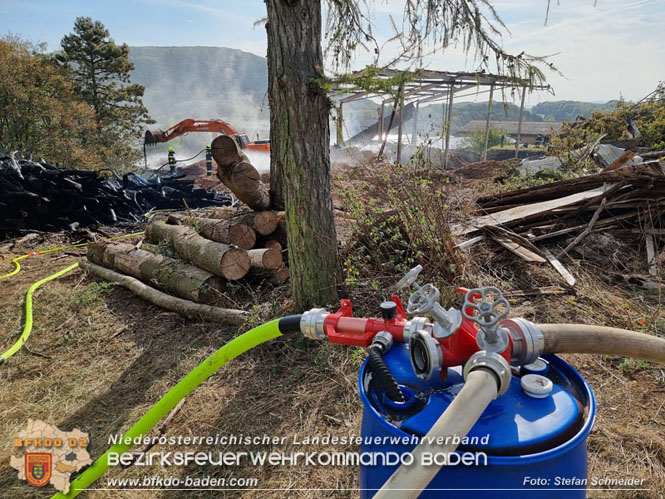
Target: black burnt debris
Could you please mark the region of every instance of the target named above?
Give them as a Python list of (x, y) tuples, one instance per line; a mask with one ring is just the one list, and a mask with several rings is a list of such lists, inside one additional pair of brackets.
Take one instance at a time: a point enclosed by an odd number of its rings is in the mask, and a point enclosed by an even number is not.
[(0, 152), (0, 239), (30, 231), (56, 231), (96, 225), (111, 225), (117, 223), (134, 223), (142, 221), (144, 213), (154, 209), (193, 209), (211, 206), (226, 206), (231, 204), (231, 196), (219, 192), (194, 187), (194, 181), (184, 178), (184, 174), (147, 179), (133, 172), (121, 177), (111, 171), (101, 172), (62, 168), (51, 165), (42, 160), (36, 161), (16, 158)]

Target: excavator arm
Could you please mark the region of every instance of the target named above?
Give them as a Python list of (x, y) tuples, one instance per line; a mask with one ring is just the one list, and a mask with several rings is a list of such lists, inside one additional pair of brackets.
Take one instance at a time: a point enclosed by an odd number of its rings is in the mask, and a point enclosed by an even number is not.
[(231, 136), (235, 139), (240, 149), (248, 148), (252, 150), (269, 153), (270, 149), (268, 140), (262, 140), (254, 142), (250, 141), (247, 135), (241, 134), (230, 124), (221, 120), (203, 120), (185, 119), (165, 131), (161, 130), (146, 130), (144, 138), (144, 146), (148, 146), (169, 141), (190, 132), (207, 132), (218, 133)]
[(208, 132), (219, 133), (232, 136), (240, 134), (229, 123), (219, 120), (203, 120), (185, 119), (165, 131), (161, 130), (146, 130), (144, 141), (145, 145), (153, 145), (157, 143), (167, 142), (180, 136), (190, 132)]

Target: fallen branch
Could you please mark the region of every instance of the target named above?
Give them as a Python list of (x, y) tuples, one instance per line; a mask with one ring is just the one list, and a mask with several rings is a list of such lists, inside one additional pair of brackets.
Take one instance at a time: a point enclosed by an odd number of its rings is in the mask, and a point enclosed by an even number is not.
[(603, 198), (600, 205), (593, 214), (592, 218), (587, 226), (582, 233), (581, 233), (558, 254), (556, 258), (560, 258), (564, 255), (567, 255), (569, 251), (573, 249), (580, 241), (590, 233), (594, 226), (601, 212), (605, 209), (607, 198)]
[(189, 301), (171, 296), (148, 286), (137, 279), (116, 272), (82, 259), (78, 265), (85, 270), (109, 281), (117, 283), (128, 289), (140, 297), (160, 307), (177, 313), (191, 319), (198, 320), (202, 319), (214, 322), (219, 322), (238, 325), (243, 323), (248, 314), (244, 311), (235, 309), (227, 309), (206, 305), (197, 304)]

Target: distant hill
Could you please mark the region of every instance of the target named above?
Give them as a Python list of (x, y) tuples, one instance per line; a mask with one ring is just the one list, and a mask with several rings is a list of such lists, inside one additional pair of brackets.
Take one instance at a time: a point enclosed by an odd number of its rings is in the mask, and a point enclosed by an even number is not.
[(557, 101), (543, 102), (536, 105), (531, 108), (532, 113), (540, 114), (546, 121), (561, 121), (565, 120), (572, 121), (578, 116), (588, 117), (594, 112), (609, 112), (614, 110), (619, 101), (615, 100), (609, 101), (605, 103), (596, 103), (586, 102), (561, 100), (563, 101)]
[[(220, 47), (149, 47), (130, 47), (130, 58), (136, 67), (132, 74), (132, 80), (146, 87), (144, 101), (156, 123), (156, 127), (167, 128), (185, 118), (208, 119), (221, 119), (231, 122), (240, 130), (254, 137), (258, 132), (262, 138), (267, 136), (269, 124), (269, 112), (267, 100), (267, 59), (240, 50)], [(587, 116), (596, 111), (611, 111), (617, 105), (615, 100), (603, 104), (574, 101), (542, 102), (524, 111), (524, 121), (552, 121), (573, 120), (578, 115)], [(345, 105), (345, 134), (349, 136), (376, 122), (378, 104), (370, 101), (356, 101)], [(460, 102), (453, 106), (453, 130), (474, 120), (485, 120), (487, 111), (487, 102)], [(443, 104), (423, 105), (419, 111), (418, 129), (422, 132), (441, 128)], [(502, 102), (493, 102), (491, 120), (514, 121), (519, 119), (519, 106), (510, 103), (506, 109)], [(194, 148), (207, 139), (189, 136), (182, 141)]]
[(214, 47), (149, 47), (130, 47), (130, 59), (135, 65), (131, 80), (146, 87), (144, 101), (151, 115), (157, 122), (156, 126), (166, 128), (185, 118), (208, 119), (222, 119), (230, 122), (249, 134), (258, 129), (267, 130), (269, 118), (266, 93), (268, 80), (266, 59), (237, 49)]

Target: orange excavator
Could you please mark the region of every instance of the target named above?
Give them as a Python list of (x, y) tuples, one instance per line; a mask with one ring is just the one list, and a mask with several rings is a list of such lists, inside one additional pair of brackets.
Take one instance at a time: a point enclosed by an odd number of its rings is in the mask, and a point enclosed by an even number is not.
[(203, 120), (185, 119), (165, 131), (159, 130), (146, 130), (144, 140), (144, 146), (152, 145), (169, 141), (177, 137), (190, 132), (207, 132), (218, 133), (231, 136), (236, 140), (239, 148), (268, 153), (270, 152), (270, 140), (262, 140), (250, 141), (249, 137), (245, 134), (240, 134), (233, 126), (226, 122), (219, 120)]

